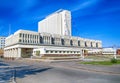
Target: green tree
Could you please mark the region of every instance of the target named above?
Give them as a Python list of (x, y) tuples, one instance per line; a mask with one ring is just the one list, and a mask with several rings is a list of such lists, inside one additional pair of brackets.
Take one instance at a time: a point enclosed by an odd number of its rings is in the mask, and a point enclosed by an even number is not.
[(36, 55), (39, 56), (40, 55), (40, 51), (36, 51)]

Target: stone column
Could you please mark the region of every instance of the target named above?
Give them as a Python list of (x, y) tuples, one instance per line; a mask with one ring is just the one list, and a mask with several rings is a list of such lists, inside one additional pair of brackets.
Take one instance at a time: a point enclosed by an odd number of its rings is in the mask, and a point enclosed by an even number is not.
[(18, 57), (21, 57), (21, 48), (18, 48)]
[(81, 58), (84, 59), (84, 49), (81, 49), (80, 54), (81, 54)]

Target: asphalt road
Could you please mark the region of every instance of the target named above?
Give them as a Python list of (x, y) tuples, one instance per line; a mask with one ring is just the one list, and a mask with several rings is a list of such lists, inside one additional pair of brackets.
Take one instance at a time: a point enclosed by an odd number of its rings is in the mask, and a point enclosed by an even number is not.
[[(1, 75), (2, 79), (7, 81), (13, 77), (11, 77), (12, 72), (14, 72), (16, 79), (15, 79), (17, 83), (120, 83), (120, 75), (115, 75), (102, 73), (98, 73), (94, 72), (86, 71), (79, 69), (75, 69), (68, 67), (64, 66), (60, 67), (57, 66), (52, 63), (35, 62), (6, 62), (8, 63), (1, 62), (2, 66), (0, 66), (0, 72), (3, 72), (5, 73), (3, 74), (0, 73), (0, 77)], [(66, 62), (62, 64), (69, 63), (70, 62)], [(59, 61), (58, 63), (55, 63), (55, 64), (58, 64), (59, 66)], [(0, 82), (0, 83), (4, 83), (2, 82)], [(52, 66), (50, 65), (52, 64)], [(16, 73), (15, 71), (16, 69)], [(63, 63), (60, 63), (61, 64)]]

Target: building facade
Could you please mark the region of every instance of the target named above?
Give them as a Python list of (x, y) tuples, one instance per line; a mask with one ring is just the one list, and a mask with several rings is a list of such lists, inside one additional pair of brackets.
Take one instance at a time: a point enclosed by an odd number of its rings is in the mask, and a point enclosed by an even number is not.
[[(9, 57), (15, 58), (19, 57), (32, 56), (36, 54), (32, 51), (36, 51), (33, 49), (40, 49), (41, 52), (40, 56), (46, 55), (57, 54), (57, 55), (59, 54), (72, 55), (76, 55), (81, 54), (81, 50), (86, 49), (98, 49), (102, 48), (102, 42), (98, 40), (94, 40), (86, 39), (78, 37), (68, 36), (63, 36), (56, 34), (44, 33), (40, 33), (32, 31), (23, 30), (19, 30), (12, 35), (6, 38), (6, 47), (4, 49), (4, 57), (8, 58)], [(44, 48), (44, 52), (43, 50)]]
[(0, 37), (0, 49), (3, 49), (5, 46), (5, 41), (6, 37)]
[(46, 56), (74, 56), (79, 56), (83, 54), (84, 50), (97, 49), (101, 49), (102, 47), (102, 42), (98, 40), (85, 39), (85, 38), (71, 36), (71, 12), (67, 10), (59, 10), (54, 13), (48, 16), (43, 20), (38, 23), (38, 32), (31, 31), (25, 30), (19, 30), (12, 35), (6, 38), (6, 44), (4, 50), (4, 57), (7, 58), (15, 58), (26, 57), (37, 56), (41, 57)]
[(38, 32), (42, 33), (43, 32), (52, 34), (56, 34), (66, 36), (71, 36), (71, 12), (67, 10), (63, 10), (61, 9), (52, 14), (48, 16), (44, 19), (42, 21), (38, 22)]

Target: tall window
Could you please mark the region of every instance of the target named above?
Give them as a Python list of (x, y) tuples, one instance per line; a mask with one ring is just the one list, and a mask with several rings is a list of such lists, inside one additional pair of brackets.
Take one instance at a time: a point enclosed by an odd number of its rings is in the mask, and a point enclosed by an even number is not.
[(52, 36), (51, 41), (52, 42), (50, 43), (55, 44), (55, 40)]
[(40, 36), (40, 43), (43, 43), (43, 37)]
[(73, 46), (73, 42), (74, 41), (70, 40), (70, 45)]
[(23, 37), (24, 39), (24, 35), (23, 33)]
[(80, 46), (80, 41), (78, 41), (78, 46)]
[(96, 47), (98, 48), (98, 43), (96, 43)]
[(92, 41), (91, 43), (91, 47), (93, 47)]
[(61, 40), (62, 45), (66, 44), (65, 43), (64, 39), (61, 39)]
[(87, 43), (85, 41), (85, 47), (87, 47)]
[(22, 33), (20, 33), (19, 36), (20, 38), (22, 35)]

